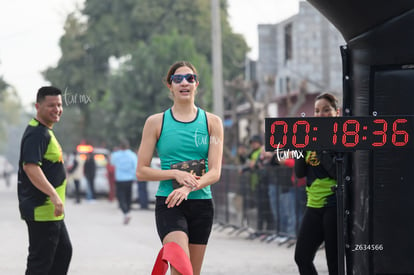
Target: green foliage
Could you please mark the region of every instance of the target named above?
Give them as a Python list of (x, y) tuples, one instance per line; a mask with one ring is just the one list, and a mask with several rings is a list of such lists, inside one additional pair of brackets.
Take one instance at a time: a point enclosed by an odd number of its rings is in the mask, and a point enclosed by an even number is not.
[[(169, 91), (164, 84), (163, 80), (169, 67), (157, 64), (171, 64), (179, 60), (192, 60), (192, 63), (198, 68), (202, 83), (206, 80), (205, 84), (200, 84), (199, 95), (204, 97), (198, 99), (198, 103), (208, 102), (207, 98), (212, 98), (205, 93), (201, 92), (206, 90), (211, 91), (210, 72), (210, 68), (208, 62), (204, 56), (198, 53), (190, 36), (181, 36), (174, 32), (170, 35), (154, 35), (147, 45), (145, 42), (139, 42), (135, 50), (132, 52), (130, 60), (124, 63), (121, 67), (111, 79), (110, 87), (113, 105), (118, 112), (113, 112), (117, 132), (122, 133), (122, 137), (136, 142), (137, 137), (141, 136), (142, 130), (145, 120), (150, 114), (163, 111), (171, 105), (171, 101), (169, 98)], [(144, 68), (137, 70), (134, 68)], [(205, 108), (209, 106), (201, 106)]]
[(20, 99), (17, 94), (17, 92), (4, 81), (2, 77), (0, 77), (0, 153), (4, 148), (5, 144), (9, 141), (7, 139), (8, 131), (13, 125), (17, 125), (19, 123), (20, 115), (22, 112), (22, 108)]
[(7, 90), (8, 85), (4, 80), (2, 76), (0, 76), (0, 102), (3, 101), (6, 93), (6, 88)]
[[(127, 138), (133, 146), (138, 144), (145, 119), (152, 113), (163, 111), (170, 106), (169, 92), (163, 83), (163, 78), (172, 63), (179, 60), (188, 60), (199, 69), (200, 83), (197, 104), (203, 108), (210, 109), (212, 105), (211, 60), (211, 12), (210, 1), (202, 0), (185, 0), (175, 1), (153, 0), (126, 0), (122, 1), (102, 0), (86, 0), (83, 10), (71, 13), (66, 19), (65, 32), (60, 41), (62, 55), (56, 67), (46, 69), (43, 76), (54, 85), (68, 91), (73, 95), (86, 96), (92, 100), (87, 103), (76, 102), (64, 107), (71, 109), (76, 108), (78, 112), (71, 110), (71, 115), (65, 118), (65, 123), (59, 126), (59, 131), (72, 133), (76, 137), (63, 136), (62, 143), (72, 144), (76, 140), (86, 140), (95, 145), (105, 143), (109, 146), (115, 145), (120, 138)], [(222, 8), (223, 73), (225, 79), (231, 79), (243, 73), (244, 58), (248, 49), (243, 37), (233, 33), (227, 20), (227, 1), (223, 0), (221, 4)], [(115, 60), (118, 66), (112, 66)]]

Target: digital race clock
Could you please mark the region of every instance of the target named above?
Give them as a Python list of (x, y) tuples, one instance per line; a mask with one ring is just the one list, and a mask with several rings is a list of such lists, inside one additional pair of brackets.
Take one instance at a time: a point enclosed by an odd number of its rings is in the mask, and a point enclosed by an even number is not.
[(330, 150), (339, 151), (371, 150), (377, 148), (413, 148), (414, 115), (404, 116), (383, 116), (361, 117), (335, 117), (269, 118), (265, 118), (265, 147), (266, 151), (273, 151), (279, 149), (308, 150)]

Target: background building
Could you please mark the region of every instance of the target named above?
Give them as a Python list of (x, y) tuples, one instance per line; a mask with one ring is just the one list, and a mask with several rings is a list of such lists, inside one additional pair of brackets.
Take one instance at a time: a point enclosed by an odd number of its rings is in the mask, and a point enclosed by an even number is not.
[(314, 101), (316, 96), (323, 92), (329, 91), (336, 95), (339, 100), (339, 106), (342, 106), (342, 61), (340, 47), (346, 43), (342, 36), (330, 22), (317, 10), (306, 1), (299, 1), (299, 13), (276, 24), (259, 24), (258, 29), (258, 61), (246, 59), (244, 79), (235, 79), (224, 84), (226, 88), (225, 125), (225, 143), (230, 152), (225, 152), (226, 157), (231, 156), (235, 157), (239, 144), (247, 144), (252, 135), (264, 135), (264, 125), (265, 117), (282, 117), (313, 116), (314, 112)]
[(277, 24), (264, 24), (258, 26), (259, 42), (259, 56), (257, 62), (257, 72), (258, 90), (256, 96), (256, 100), (267, 103), (267, 116), (298, 116), (304, 113), (308, 116), (313, 116), (313, 105), (314, 97), (324, 91), (331, 91), (341, 98), (342, 92), (342, 64), (340, 48), (345, 42), (342, 36), (329, 21), (307, 2), (301, 1), (299, 5), (299, 13)]

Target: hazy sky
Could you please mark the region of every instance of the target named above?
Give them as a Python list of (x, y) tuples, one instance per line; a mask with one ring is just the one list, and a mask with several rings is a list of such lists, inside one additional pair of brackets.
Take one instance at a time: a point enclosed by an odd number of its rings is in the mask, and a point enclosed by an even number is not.
[[(84, 0), (39, 0), (35, 1), (19, 0), (0, 0), (0, 73), (6, 81), (16, 88), (24, 104), (27, 105), (34, 100), (35, 93), (40, 86), (48, 84), (39, 73), (50, 65), (55, 65), (60, 56), (60, 50), (58, 44), (59, 39), (63, 33), (63, 25), (66, 15), (75, 8), (76, 3), (82, 3)], [(257, 59), (257, 25), (262, 24), (279, 22), (298, 12), (298, 0), (228, 0), (229, 6), (230, 23), (235, 32), (243, 34), (252, 51), (248, 55), (254, 59)]]

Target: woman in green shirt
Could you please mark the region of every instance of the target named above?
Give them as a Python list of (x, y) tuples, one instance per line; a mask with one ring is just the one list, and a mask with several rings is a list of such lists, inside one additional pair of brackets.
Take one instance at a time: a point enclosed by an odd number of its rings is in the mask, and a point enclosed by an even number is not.
[[(316, 253), (321, 244), (325, 243), (326, 256), (329, 273), (331, 275), (338, 273), (337, 240), (337, 218), (336, 199), (335, 192), (333, 187), (336, 186), (336, 167), (333, 153), (325, 151), (307, 151), (304, 158), (296, 160), (295, 165), (295, 173), (298, 178), (307, 177), (307, 205), (298, 235), (295, 251), (295, 261), (297, 264), (301, 275), (310, 275), (317, 274), (313, 261)], [(316, 97), (314, 113), (315, 117), (333, 117), (339, 115), (339, 111), (337, 99), (329, 93), (325, 93)]]
[[(205, 251), (212, 225), (214, 212), (210, 185), (220, 180), (223, 146), (223, 130), (221, 118), (203, 110), (195, 105), (194, 101), (197, 88), (199, 84), (196, 68), (191, 63), (184, 61), (174, 63), (170, 68), (165, 81), (173, 100), (173, 106), (164, 112), (150, 116), (145, 123), (138, 156), (137, 179), (145, 181), (161, 181), (156, 196), (156, 221), (158, 233), (164, 247), (178, 244), (190, 259), (194, 275), (200, 274)], [(184, 167), (183, 162), (189, 164), (198, 163), (203, 165), (202, 172), (198, 174), (184, 171), (176, 167)], [(150, 163), (156, 149), (161, 161), (161, 170), (152, 168)], [(179, 274), (179, 270), (175, 270), (175, 266), (172, 262), (172, 274)]]

